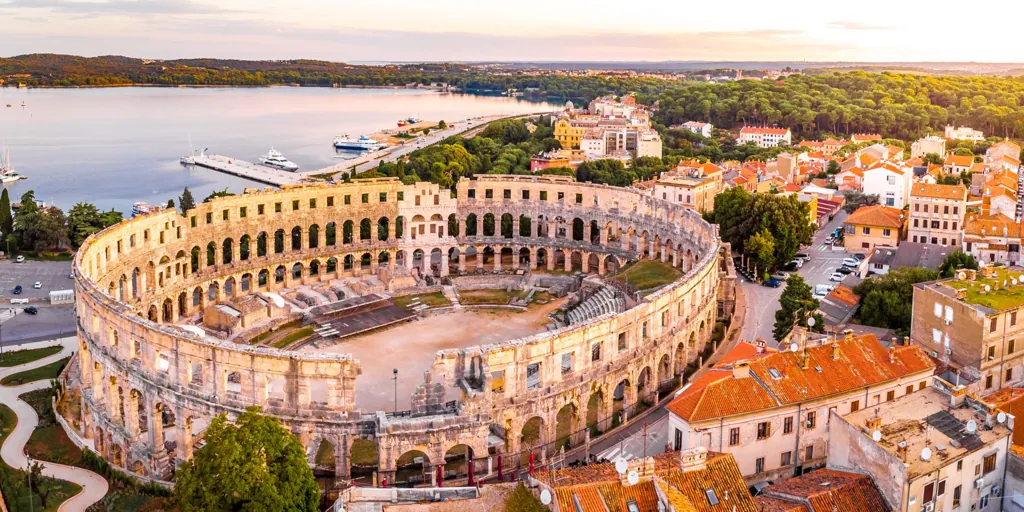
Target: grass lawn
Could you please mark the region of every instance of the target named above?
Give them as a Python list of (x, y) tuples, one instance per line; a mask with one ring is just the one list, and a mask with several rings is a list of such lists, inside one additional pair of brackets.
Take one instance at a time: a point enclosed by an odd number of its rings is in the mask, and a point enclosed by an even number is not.
[(314, 332), (314, 326), (306, 326), (292, 331), (273, 342), (272, 346), (276, 348), (283, 348), (295, 342), (312, 335)]
[[(402, 296), (394, 299), (395, 304), (400, 307), (408, 307), (416, 303), (421, 303), (431, 307), (444, 307), (451, 306), (451, 301), (440, 292), (436, 292), (434, 293)], [(414, 298), (418, 298), (418, 301), (414, 301)]]
[(17, 386), (26, 383), (42, 380), (47, 380), (56, 379), (58, 375), (71, 358), (69, 357), (44, 366), (10, 375), (0, 380), (0, 384), (7, 386)]
[(20, 350), (5, 352), (0, 360), (0, 367), (10, 367), (28, 363), (58, 353), (62, 350), (62, 346), (57, 346), (38, 348), (40, 349)]
[(647, 260), (636, 263), (618, 275), (638, 290), (643, 290), (662, 286), (670, 283), (682, 276), (682, 272), (668, 264), (658, 261)]
[(53, 462), (80, 467), (82, 466), (82, 451), (72, 442), (59, 424), (52, 424), (35, 429), (26, 446), (26, 452), (34, 459)]
[(519, 291), (514, 291), (510, 292), (503, 290), (483, 289), (479, 290), (459, 291), (460, 302), (464, 305), (475, 305), (492, 304), (503, 305), (508, 304), (512, 299), (523, 297), (523, 292)]
[[(73, 483), (60, 480), (53, 480), (51, 485), (56, 486), (48, 498), (46, 508), (42, 507), (41, 502), (36, 495), (29, 496), (26, 487), (22, 486), (16, 496), (6, 495), (5, 500), (12, 505), (11, 510), (27, 510), (32, 507), (36, 510), (44, 512), (52, 512), (57, 510), (60, 505), (69, 498), (81, 492), (81, 487)], [(13, 411), (5, 405), (0, 404), (0, 443), (7, 437), (17, 424), (17, 418)], [(25, 472), (11, 468), (0, 460), (0, 470), (12, 478), (24, 479)]]

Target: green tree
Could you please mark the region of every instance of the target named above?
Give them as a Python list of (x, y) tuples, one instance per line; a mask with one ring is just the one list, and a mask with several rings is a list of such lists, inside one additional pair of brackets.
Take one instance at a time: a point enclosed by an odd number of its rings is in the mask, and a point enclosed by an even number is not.
[(509, 495), (504, 504), (504, 512), (547, 512), (548, 508), (546, 507), (520, 482)]
[(195, 207), (195, 202), (192, 194), (186, 185), (184, 189), (182, 194), (179, 198), (180, 212), (184, 215), (190, 210)]
[(943, 165), (944, 162), (943, 157), (936, 153), (926, 153), (922, 158), (923, 162), (926, 166), (930, 164), (939, 165)]
[(440, 129), (445, 129), (449, 126), (447, 124), (444, 120), (440, 120), (437, 125), (437, 128)]
[(276, 418), (261, 414), (259, 407), (251, 407), (232, 425), (223, 414), (214, 419), (206, 430), (206, 445), (196, 451), (192, 459), (182, 464), (177, 471), (174, 493), (182, 512), (282, 511), (287, 512), (317, 512), (319, 503), (319, 490), (299, 439), (282, 427)]
[(945, 278), (952, 277), (957, 270), (962, 269), (971, 269), (978, 270), (979, 266), (973, 255), (967, 253), (958, 249), (949, 254), (940, 266), (939, 271), (940, 277)]
[(221, 190), (214, 190), (202, 201), (205, 203), (209, 202), (215, 198), (224, 197), (234, 196), (235, 194), (227, 191), (227, 188)]
[(79, 202), (72, 207), (68, 213), (68, 228), (71, 239), (72, 245), (76, 247), (80, 246), (86, 238), (102, 229), (102, 218), (100, 213), (96, 207), (92, 203)]
[(0, 231), (5, 237), (14, 233), (14, 220), (8, 191), (5, 187), (0, 195)]
[(173, 199), (168, 199), (166, 206), (167, 209), (174, 209), (175, 207), (175, 203)]
[(764, 229), (748, 238), (745, 245), (745, 251), (753, 261), (756, 268), (765, 271), (772, 267), (776, 264), (775, 255), (775, 243), (772, 235), (767, 229)]
[(887, 274), (871, 276), (855, 287), (854, 292), (861, 297), (861, 305), (857, 313), (858, 320), (865, 325), (895, 329), (899, 335), (908, 335), (910, 330), (913, 298), (913, 284), (935, 280), (940, 276), (937, 271), (925, 268), (907, 267), (893, 270)]
[(867, 194), (857, 191), (847, 191), (844, 195), (845, 203), (844, 201), (843, 210), (848, 213), (852, 213), (858, 209), (865, 206), (879, 205), (879, 196), (876, 194)]
[[(773, 329), (773, 336), (779, 342), (790, 333), (794, 325), (807, 326), (806, 318), (814, 313), (820, 304), (814, 297), (810, 286), (806, 284), (802, 277), (797, 274), (793, 274), (789, 278), (779, 300), (780, 307), (775, 314), (775, 321)], [(823, 328), (822, 322), (816, 320), (815, 328)]]
[(839, 163), (835, 160), (830, 160), (827, 166), (826, 171), (827, 175), (834, 175), (840, 173), (842, 169)]

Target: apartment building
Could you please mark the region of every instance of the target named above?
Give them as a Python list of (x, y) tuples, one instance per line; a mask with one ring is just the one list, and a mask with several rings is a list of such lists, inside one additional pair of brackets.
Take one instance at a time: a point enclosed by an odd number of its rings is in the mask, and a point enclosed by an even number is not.
[(943, 165), (943, 171), (945, 174), (960, 175), (970, 170), (974, 163), (974, 159), (973, 156), (967, 155), (960, 155), (950, 154), (945, 157)]
[(682, 128), (690, 131), (693, 133), (698, 134), (704, 137), (711, 137), (713, 128), (713, 124), (694, 121), (690, 121), (683, 123)]
[(1021, 262), (1020, 254), (1021, 238), (1021, 224), (1013, 219), (1000, 213), (986, 215), (975, 213), (970, 213), (966, 215), (964, 223), (963, 250), (974, 256), (976, 260), (991, 264), (996, 263), (1015, 265)]
[(791, 131), (787, 128), (750, 127), (745, 126), (740, 130), (738, 140), (739, 144), (753, 143), (759, 147), (765, 148), (783, 145), (790, 146), (792, 139)]
[[(863, 170), (862, 189), (865, 194), (877, 195), (881, 205), (902, 209), (907, 204), (913, 176), (912, 170), (893, 162), (884, 161), (880, 162), (876, 161), (868, 166)], [(867, 154), (861, 160), (871, 160)]]
[(844, 413), (878, 405), (926, 387), (935, 365), (920, 347), (912, 345), (884, 348), (872, 334), (857, 338), (848, 332), (834, 341), (808, 342), (801, 328), (791, 336), (798, 349), (762, 355), (754, 359), (733, 361), (729, 367), (712, 369), (693, 382), (669, 404), (669, 445), (679, 451), (701, 446), (711, 451), (733, 454), (748, 484), (784, 479), (824, 465), (828, 447), (829, 413), (834, 410)]
[(984, 136), (983, 132), (965, 126), (955, 127), (952, 125), (946, 125), (944, 131), (944, 138), (952, 140), (971, 140), (977, 142), (984, 141)]
[(895, 247), (899, 244), (906, 220), (902, 210), (885, 206), (876, 205), (862, 207), (851, 214), (845, 221), (845, 246), (848, 252), (868, 254), (877, 246)]
[(967, 199), (967, 189), (962, 185), (952, 185), (913, 183), (910, 193), (910, 224), (908, 228), (908, 240), (927, 244), (957, 247), (961, 245), (962, 237), (963, 220), (966, 213)]
[(945, 156), (946, 152), (946, 139), (935, 136), (928, 136), (914, 142), (911, 146), (911, 158), (917, 158), (922, 157), (927, 154), (936, 154), (941, 157)]
[(1024, 283), (1024, 270), (1019, 267), (996, 267), (988, 266), (979, 271), (961, 269), (951, 278), (914, 285), (912, 315), (911, 338), (934, 357), (954, 368), (970, 392), (980, 395), (986, 395), (1004, 387), (1024, 384)]

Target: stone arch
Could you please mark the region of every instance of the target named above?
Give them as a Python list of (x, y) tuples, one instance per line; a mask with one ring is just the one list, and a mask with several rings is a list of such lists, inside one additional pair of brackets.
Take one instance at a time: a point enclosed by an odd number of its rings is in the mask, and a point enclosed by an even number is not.
[(670, 358), (668, 354), (663, 354), (658, 363), (658, 386), (660, 387), (672, 380), (672, 367)]
[(442, 261), (443, 255), (441, 248), (433, 248), (428, 255), (427, 266), (428, 271), (432, 271), (435, 258), (437, 260), (439, 269), (442, 265)]
[(549, 259), (548, 253), (547, 249), (543, 248), (537, 248), (537, 266), (543, 268), (548, 263)]
[(460, 249), (457, 247), (450, 247), (447, 252), (447, 256), (450, 268), (452, 269), (456, 269), (459, 271), (465, 270), (459, 265), (460, 253)]
[(604, 410), (606, 402), (603, 390), (599, 388), (591, 392), (590, 396), (587, 403), (586, 422), (586, 426), (590, 431), (591, 437), (595, 437), (604, 431), (604, 421), (608, 413)]
[(244, 261), (249, 260), (250, 256), (250, 244), (251, 240), (250, 236), (247, 234), (242, 236), (239, 240), (239, 260)]
[(507, 268), (507, 266), (511, 266), (515, 267), (517, 265), (518, 261), (514, 252), (512, 248), (505, 246), (506, 247), (501, 247), (498, 256), (498, 260), (503, 268)]
[(403, 484), (416, 484), (423, 474), (426, 469), (431, 467), (431, 462), (425, 450), (417, 448), (414, 448), (403, 453), (396, 459), (395, 463), (397, 471), (394, 485)]
[(194, 246), (190, 252), (190, 259), (191, 273), (194, 274), (198, 272), (200, 267), (200, 258), (201, 252), (199, 246)]
[(368, 252), (362, 254), (360, 258), (360, 262), (361, 269), (369, 269), (372, 263), (373, 259), (372, 255)]
[(378, 219), (377, 224), (377, 240), (382, 241), (387, 241), (389, 238), (389, 227), (390, 222), (387, 216), (383, 216)]
[(545, 424), (544, 419), (540, 416), (533, 416), (524, 422), (519, 434), (519, 445), (522, 449), (523, 459), (520, 463), (528, 463), (528, 457), (529, 453), (540, 454), (540, 449), (545, 443), (544, 435), (545, 429)]
[(488, 269), (487, 264), (490, 263), (492, 269), (496, 268), (497, 264), (497, 260), (495, 258), (495, 252), (493, 248), (489, 246), (485, 246), (480, 256), (478, 261), (480, 268)]
[(586, 257), (587, 267), (589, 272), (598, 273), (600, 266), (600, 262), (601, 258), (598, 253), (590, 252)]
[(337, 448), (329, 439), (322, 437), (317, 437), (312, 440), (307, 448), (307, 457), (312, 461), (315, 468), (332, 472), (336, 470), (336, 463), (335, 452)]
[(343, 270), (353, 270), (355, 262), (353, 254), (346, 254), (343, 259)]
[(336, 273), (338, 269), (337, 267), (338, 261), (336, 257), (332, 257), (327, 260), (326, 265), (326, 272), (330, 274), (331, 273)]
[(275, 231), (274, 240), (274, 254), (282, 254), (285, 249), (285, 233), (284, 229), (279, 229)]
[(619, 271), (621, 267), (619, 261), (617, 257), (613, 255), (604, 255), (605, 261), (605, 272), (608, 274), (614, 273)]
[(526, 247), (521, 247), (516, 255), (518, 262), (520, 266), (529, 266), (530, 262), (530, 249)]
[(573, 271), (582, 270), (583, 266), (583, 254), (579, 251), (570, 251), (570, 264)]
[(320, 264), (319, 260), (315, 259), (310, 262), (309, 267), (309, 276), (313, 277), (314, 276), (319, 276), (320, 272), (320, 268), (321, 264)]
[(214, 281), (210, 283), (208, 289), (207, 300), (211, 303), (217, 302), (219, 294), (220, 289), (220, 285), (218, 281)]
[(455, 237), (459, 237), (459, 226), (458, 217), (454, 214), (450, 214), (447, 220), (447, 231), (449, 236)]
[(269, 282), (269, 271), (266, 269), (262, 269), (258, 272), (257, 285), (260, 289), (267, 286)]
[(283, 265), (279, 265), (275, 270), (275, 283), (279, 284), (284, 283), (286, 274), (286, 270)]
[(360, 222), (359, 236), (360, 240), (370, 240), (372, 237), (372, 224), (369, 218), (363, 218)]
[(510, 213), (506, 213), (501, 216), (500, 223), (500, 233), (502, 238), (510, 239), (514, 237), (513, 228), (513, 217)]
[(638, 396), (645, 396), (651, 392), (652, 376), (652, 372), (650, 366), (645, 366), (640, 372), (637, 377), (637, 392)]
[(179, 293), (177, 298), (178, 316), (184, 316), (188, 313), (187, 300), (187, 293), (183, 291)]
[(256, 253), (257, 257), (263, 257), (267, 256), (268, 250), (268, 245), (267, 234), (264, 230), (258, 233), (256, 240)]
[(139, 294), (139, 290), (140, 272), (137, 267), (132, 270), (131, 277), (131, 294), (132, 298), (138, 298)]
[(587, 238), (590, 243), (596, 245), (600, 243), (600, 239), (601, 233), (600, 226), (596, 220), (591, 220), (588, 226), (589, 235)]
[(355, 480), (365, 478), (372, 479), (372, 474), (379, 469), (379, 448), (377, 443), (370, 439), (357, 438), (352, 441), (350, 448), (350, 459), (352, 476)]
[(390, 254), (386, 251), (382, 251), (378, 254), (377, 261), (378, 268), (390, 268)]
[(308, 229), (308, 248), (314, 249), (319, 247), (320, 229), (319, 225), (315, 224), (311, 224)]
[(469, 237), (472, 236), (478, 236), (477, 228), (478, 220), (476, 213), (471, 213), (467, 215), (465, 223), (465, 236)]
[(150, 305), (147, 316), (148, 320), (155, 322), (159, 322), (159, 316), (156, 304)]
[(234, 297), (237, 293), (235, 277), (228, 277), (224, 282), (224, 292), (225, 296), (230, 297)]
[(291, 244), (290, 246), (292, 251), (298, 251), (302, 249), (302, 229), (298, 226), (294, 226), (291, 231)]
[(203, 292), (202, 288), (197, 286), (193, 291), (192, 296), (192, 307), (195, 308), (203, 309)]
[(325, 246), (336, 246), (337, 244), (336, 222), (330, 220), (325, 226)]
[(403, 238), (404, 236), (405, 219), (404, 216), (397, 216), (395, 220), (395, 238)]
[(303, 272), (303, 264), (299, 262), (292, 265), (291, 274), (292, 279), (301, 279)]
[(343, 224), (342, 243), (347, 245), (354, 243), (354, 222), (351, 220), (346, 220)]
[(206, 262), (205, 266), (212, 266), (216, 265), (216, 243), (211, 241), (207, 244), (206, 251)]
[(449, 448), (445, 451), (442, 462), (445, 479), (453, 479), (468, 477), (468, 464), (476, 455), (470, 445), (460, 443)]
[(585, 241), (585, 228), (586, 226), (583, 220), (579, 218), (573, 218), (571, 227), (572, 231), (571, 235), (571, 239), (575, 241)]
[(579, 440), (578, 432), (580, 429), (578, 424), (579, 420), (579, 413), (578, 409), (574, 403), (570, 402), (559, 409), (555, 416), (555, 427), (554, 452), (556, 453), (563, 448), (568, 449), (575, 446), (574, 440)]
[(674, 370), (673, 372), (675, 376), (682, 376), (688, 363), (687, 358), (687, 351), (686, 346), (682, 341), (676, 345), (673, 359), (674, 361)]
[(252, 273), (246, 273), (241, 276), (239, 284), (240, 287), (239, 291), (242, 293), (246, 293), (252, 290)]
[(613, 426), (620, 424), (623, 418), (620, 413), (623, 409), (632, 405), (632, 389), (628, 379), (623, 379), (615, 385), (612, 397), (613, 401), (612, 414), (613, 412)]
[(173, 303), (170, 298), (165, 298), (162, 304), (162, 322), (167, 323), (171, 323), (174, 316), (174, 307)]
[(532, 221), (530, 216), (524, 214), (519, 216), (519, 229), (518, 236), (527, 238), (532, 237)]
[(483, 236), (487, 237), (491, 237), (495, 236), (495, 218), (494, 214), (490, 213), (486, 213), (483, 218)]

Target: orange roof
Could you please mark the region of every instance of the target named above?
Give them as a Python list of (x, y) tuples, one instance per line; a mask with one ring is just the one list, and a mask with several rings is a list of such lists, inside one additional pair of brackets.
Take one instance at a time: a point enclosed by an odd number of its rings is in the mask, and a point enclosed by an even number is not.
[(891, 510), (869, 475), (825, 469), (820, 469), (803, 475), (785, 480), (765, 488), (762, 492), (765, 496), (787, 501), (807, 501), (814, 512), (887, 512)]
[(740, 134), (763, 134), (784, 135), (790, 132), (789, 129), (762, 127), (757, 127), (745, 126), (740, 130)]
[(984, 173), (989, 166), (981, 162), (973, 163), (969, 171), (973, 173)]
[(858, 167), (854, 166), (856, 167), (851, 167), (851, 168), (841, 172), (840, 174), (849, 173), (850, 173), (861, 178), (863, 178), (864, 174), (864, 172), (862, 168)]
[(841, 144), (846, 141), (843, 141), (837, 140), (833, 138), (828, 138), (823, 141), (823, 144), (830, 145), (834, 145)]
[(856, 306), (859, 302), (859, 298), (853, 291), (853, 290), (843, 285), (838, 285), (833, 291), (828, 294), (828, 296), (833, 298), (850, 306)]
[(667, 406), (671, 412), (690, 422), (746, 413), (815, 399), (851, 391), (933, 368), (935, 364), (917, 345), (894, 347), (894, 360), (890, 362), (888, 353), (872, 334), (849, 340), (837, 339), (838, 359), (833, 359), (831, 344), (805, 348), (809, 362), (807, 371), (800, 366), (801, 354), (788, 351), (771, 354), (753, 361), (749, 364), (750, 372), (758, 378), (735, 377), (729, 372), (714, 369), (686, 389)]
[(866, 167), (871, 166), (871, 165), (879, 162), (879, 159), (874, 156), (870, 154), (864, 153), (859, 156), (860, 163)]
[(791, 192), (798, 192), (803, 189), (798, 185), (790, 183), (784, 187), (784, 191)]
[(815, 141), (803, 140), (797, 145), (812, 148), (819, 148), (825, 145), (821, 142)]
[(844, 222), (849, 225), (862, 225), (898, 228), (902, 226), (903, 222), (901, 209), (879, 205), (861, 207), (852, 213)]
[(912, 197), (925, 197), (945, 199), (966, 200), (967, 190), (962, 184), (954, 185), (916, 183), (912, 185), (911, 194)]
[(774, 498), (763, 495), (759, 495), (754, 497), (755, 502), (759, 508), (760, 512), (810, 512), (808, 508), (802, 504), (786, 501), (778, 498)]
[(881, 140), (882, 138), (880, 134), (862, 134), (859, 133), (851, 135), (851, 139), (862, 142), (864, 141)]
[(889, 151), (890, 155), (901, 155), (904, 153), (905, 149), (901, 147), (893, 145), (886, 146)]
[(1002, 214), (982, 215), (975, 213), (969, 213), (965, 218), (963, 228), (965, 235), (983, 236), (995, 236), (1002, 237), (1005, 229), (1008, 237), (1015, 238), (1019, 237), (1021, 232), (1021, 225), (1012, 219)]
[(727, 367), (738, 361), (745, 361), (761, 357), (770, 353), (778, 352), (778, 349), (766, 347), (759, 349), (755, 344), (741, 340), (736, 346), (722, 357), (713, 367), (718, 368)]
[(973, 156), (964, 156), (960, 155), (948, 154), (944, 162), (944, 165), (947, 166), (970, 167), (974, 162)]
[[(985, 402), (996, 405), (998, 409), (1009, 414), (1013, 415), (1017, 418), (1022, 418), (1024, 414), (1024, 388), (1003, 388), (989, 395), (984, 398)], [(1012, 441), (1015, 446), (1024, 447), (1024, 429), (1014, 429)]]

